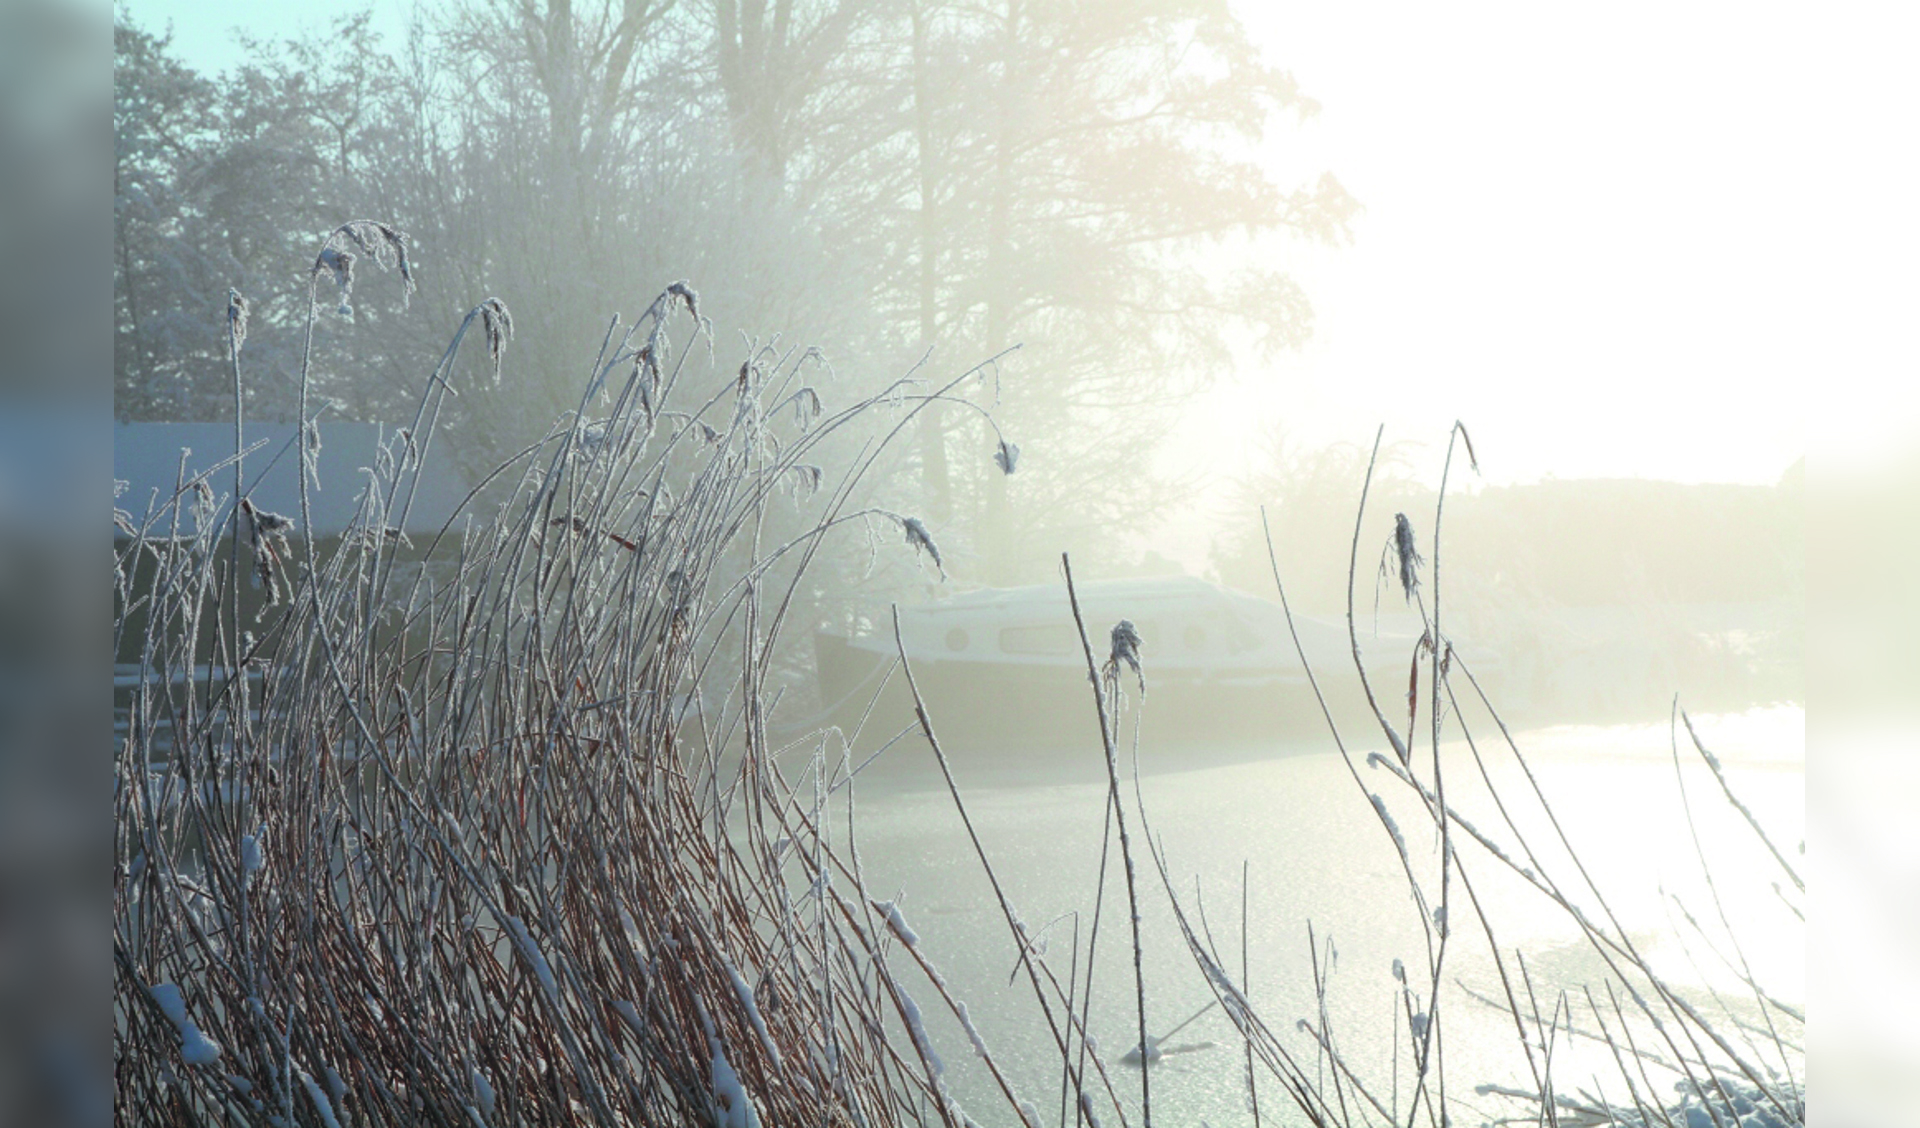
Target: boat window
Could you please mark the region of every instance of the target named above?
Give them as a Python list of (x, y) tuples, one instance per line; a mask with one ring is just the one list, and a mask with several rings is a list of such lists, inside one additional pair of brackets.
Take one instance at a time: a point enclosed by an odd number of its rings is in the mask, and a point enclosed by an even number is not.
[(1259, 648), (1261, 638), (1243, 622), (1235, 619), (1229, 619), (1226, 625), (1225, 634), (1227, 647), (1230, 653), (1238, 654)]
[(1048, 624), (1003, 628), (999, 633), (1000, 649), (1007, 654), (1066, 655), (1079, 651), (1078, 639), (1072, 625)]
[(949, 630), (945, 636), (945, 643), (948, 650), (958, 652), (966, 650), (969, 643), (969, 635), (965, 628), (956, 627)]

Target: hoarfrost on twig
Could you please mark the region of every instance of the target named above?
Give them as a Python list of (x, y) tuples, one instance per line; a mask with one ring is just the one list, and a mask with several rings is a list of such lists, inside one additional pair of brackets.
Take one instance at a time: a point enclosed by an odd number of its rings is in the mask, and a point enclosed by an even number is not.
[(757, 1112), (739, 1077), (722, 1050), (716, 1048), (711, 1065), (715, 1105), (714, 1128), (760, 1128), (761, 1122)]
[(550, 999), (557, 1005), (558, 1001), (557, 984), (550, 965), (535, 943), (524, 922), (518, 917), (506, 914), (503, 919), (512, 934), (513, 940)]
[(945, 578), (944, 565), (940, 552), (924, 523), (917, 517), (902, 517), (900, 519), (906, 541), (917, 551), (923, 551), (933, 560), (943, 580)]
[(497, 1098), (496, 1091), (485, 1074), (477, 1067), (471, 1067), (470, 1072), (470, 1080), (479, 1108), (485, 1119), (492, 1120)]
[(939, 1082), (944, 1076), (945, 1069), (944, 1062), (935, 1051), (924, 1025), (924, 1021), (919, 1007), (907, 992), (896, 985), (895, 989), (905, 1023), (915, 1045), (924, 1057), (935, 1082)]
[(189, 1065), (209, 1064), (219, 1059), (223, 1052), (220, 1044), (207, 1036), (188, 1018), (183, 998), (177, 985), (169, 982), (152, 985), (149, 989), (151, 996), (178, 1031), (182, 1039), (181, 1060)]
[(875, 909), (883, 915), (892, 931), (909, 947), (916, 947), (920, 941), (918, 935), (907, 923), (895, 901), (873, 901)]
[(1389, 832), (1399, 852), (1404, 856), (1406, 851), (1404, 840), (1396, 822), (1390, 814), (1382, 797), (1378, 795), (1370, 794), (1369, 798), (1378, 817)]
[(313, 489), (318, 493), (322, 488), (318, 468), (318, 457), (323, 447), (322, 438), (317, 417), (307, 420), (303, 428), (303, 445), (302, 464), (309, 478)]
[(730, 961), (726, 961), (724, 965), (738, 999), (750, 1022), (774, 1066), (779, 1067), (781, 1063), (781, 1055), (757, 1004), (754, 988), (749, 985)]
[(255, 833), (242, 836), (240, 847), (240, 858), (243, 875), (247, 878), (264, 868), (264, 860), (260, 840), (265, 834), (266, 827), (263, 823)]
[(332, 1103), (317, 1081), (305, 1070), (295, 1066), (295, 1072), (319, 1114), (324, 1128), (342, 1128), (335, 1114)]

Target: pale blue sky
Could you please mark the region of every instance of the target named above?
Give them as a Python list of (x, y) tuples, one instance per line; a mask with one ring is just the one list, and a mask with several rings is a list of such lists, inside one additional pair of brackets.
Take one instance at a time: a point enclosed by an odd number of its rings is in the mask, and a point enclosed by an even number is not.
[(301, 0), (297, 3), (262, 3), (257, 0), (146, 0), (136, 3), (118, 3), (115, 7), (146, 29), (159, 33), (172, 24), (175, 51), (203, 72), (226, 70), (244, 57), (232, 33), (235, 27), (264, 38), (286, 38), (327, 31), (335, 19), (369, 10), (390, 48), (398, 48), (414, 5), (410, 2), (369, 3), (362, 0)]

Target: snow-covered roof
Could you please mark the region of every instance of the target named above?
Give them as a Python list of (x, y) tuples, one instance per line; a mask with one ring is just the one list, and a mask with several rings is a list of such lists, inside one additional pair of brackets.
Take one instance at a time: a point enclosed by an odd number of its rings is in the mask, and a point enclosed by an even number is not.
[[(162, 503), (173, 494), (184, 464), (187, 481), (231, 458), (235, 449), (232, 423), (133, 423), (114, 426), (114, 477), (129, 484), (115, 504), (141, 518), (156, 490)], [(383, 431), (376, 425), (335, 421), (321, 423), (322, 446), (317, 458), (318, 490), (309, 490), (314, 534), (324, 536), (341, 534), (358, 511), (371, 476), (362, 469), (374, 466)], [(299, 515), (299, 460), (294, 445), (296, 429), (290, 425), (248, 424), (245, 429), (246, 445), (252, 451), (244, 462), (250, 497), (258, 508), (291, 516)], [(418, 491), (404, 526), (409, 534), (436, 532), (455, 512), (469, 489), (443, 460), (431, 460), (419, 476)], [(207, 475), (208, 483), (226, 506), (232, 504), (233, 472), (229, 464)], [(383, 436), (391, 445), (394, 432), (387, 428)]]
[[(1247, 596), (1188, 575), (1079, 582), (1077, 589), (1083, 612), (1091, 618), (1225, 608), (1254, 619), (1275, 618), (1282, 614), (1276, 603)], [(901, 608), (903, 616), (1016, 619), (1047, 618), (1071, 621), (1065, 583), (1055, 583), (1009, 588), (983, 588), (920, 605)]]
[[(1080, 582), (1077, 589), (1083, 601), (1098, 600), (1102, 602), (1133, 601), (1188, 600), (1226, 595), (1224, 590), (1189, 575), (1154, 578)], [(936, 614), (946, 612), (973, 613), (993, 609), (1024, 610), (1037, 607), (1065, 606), (1067, 597), (1064, 582), (1008, 588), (988, 587), (957, 595), (912, 609)]]

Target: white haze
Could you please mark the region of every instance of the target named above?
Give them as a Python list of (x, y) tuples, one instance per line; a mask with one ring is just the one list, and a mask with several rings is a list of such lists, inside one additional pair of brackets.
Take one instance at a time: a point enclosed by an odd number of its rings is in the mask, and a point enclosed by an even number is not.
[[(1828, 517), (1813, 581), (1845, 596), (1812, 639), (1834, 677), (1824, 688), (1809, 824), (1822, 879), (1811, 982), (1826, 1017), (1815, 1038), (1828, 1113), (1872, 1108), (1856, 1122), (1915, 1123), (1910, 1096), (1917, 1051), (1910, 1016), (1920, 1004), (1911, 955), (1920, 936), (1910, 894), (1920, 873), (1907, 826), (1914, 792), (1913, 639), (1920, 617), (1909, 574), (1915, 533), (1886, 516), (1914, 513), (1920, 473), (1883, 485), (1884, 472), (1920, 444), (1920, 348), (1911, 327), (1920, 298), (1914, 106), (1920, 106), (1915, 10), (1894, 5), (1608, 4), (1346, 2), (1279, 5), (1240, 0), (1240, 14), (1323, 108), (1305, 127), (1276, 129), (1271, 158), (1287, 184), (1331, 168), (1366, 207), (1349, 248), (1278, 247), (1318, 310), (1315, 339), (1266, 369), (1221, 373), (1216, 389), (1192, 403), (1160, 469), (1199, 478), (1196, 504), (1142, 540), (1194, 572), (1206, 571), (1210, 537), (1227, 517), (1232, 485), (1265, 432), (1283, 428), (1297, 444), (1365, 443), (1383, 422), (1389, 437), (1430, 443), (1415, 473), (1431, 483), (1448, 426), (1457, 418), (1470, 426), (1489, 484), (1608, 476), (1770, 484), (1811, 447)], [(239, 62), (230, 27), (272, 38), (319, 30), (362, 5), (335, 0), (290, 4), (134, 3), (133, 18), (156, 28), (172, 24), (179, 55), (204, 71)], [(377, 5), (374, 24), (399, 48), (408, 4)]]
[[(1885, 410), (1845, 417), (1846, 451), (1908, 440), (1917, 400), (1877, 379), (1914, 371), (1914, 346), (1894, 341), (1889, 313), (1915, 305), (1911, 200), (1910, 108), (1920, 96), (1895, 54), (1904, 37), (1878, 13), (1643, 2), (1580, 10), (1492, 0), (1440, 8), (1392, 0), (1354, 4), (1237, 4), (1241, 17), (1322, 110), (1302, 127), (1278, 123), (1267, 147), (1282, 184), (1332, 170), (1365, 206), (1349, 248), (1279, 245), (1317, 310), (1314, 341), (1271, 365), (1222, 374), (1215, 391), (1194, 402), (1162, 468), (1227, 481), (1263, 430), (1279, 426), (1304, 445), (1366, 440), (1384, 422), (1391, 438), (1438, 440), (1457, 417), (1473, 428), (1491, 483), (1597, 476), (1769, 484), (1807, 450), (1807, 423), (1834, 424), (1823, 390), (1875, 386)], [(315, 32), (363, 5), (336, 0), (281, 7), (217, 1), (133, 5), (134, 17), (172, 28), (181, 57), (208, 71), (241, 61), (233, 29), (269, 39)], [(411, 5), (373, 4), (374, 26), (400, 50)]]
[(1301, 446), (1367, 441), (1382, 422), (1389, 438), (1432, 443), (1420, 475), (1437, 479), (1440, 445), (1455, 418), (1469, 425), (1490, 484), (1611, 476), (1771, 485), (1806, 449), (1814, 426), (1843, 460), (1912, 443), (1916, 346), (1894, 328), (1916, 304), (1912, 109), (1920, 100), (1912, 72), (1894, 53), (1914, 38), (1856, 10), (1648, 3), (1579, 8), (1492, 2), (1444, 6), (1377, 3), (1239, 5), (1244, 19), (1324, 109), (1310, 124), (1275, 136), (1272, 159), (1291, 172), (1330, 167), (1365, 206), (1350, 248), (1283, 251), (1316, 305), (1315, 340), (1263, 371), (1243, 371), (1193, 406), (1162, 467), (1200, 476), (1214, 505), (1192, 509), (1153, 537), (1157, 548), (1196, 570), (1209, 524), (1220, 519), (1236, 464), (1218, 452), (1251, 450), (1262, 430), (1279, 427)]

